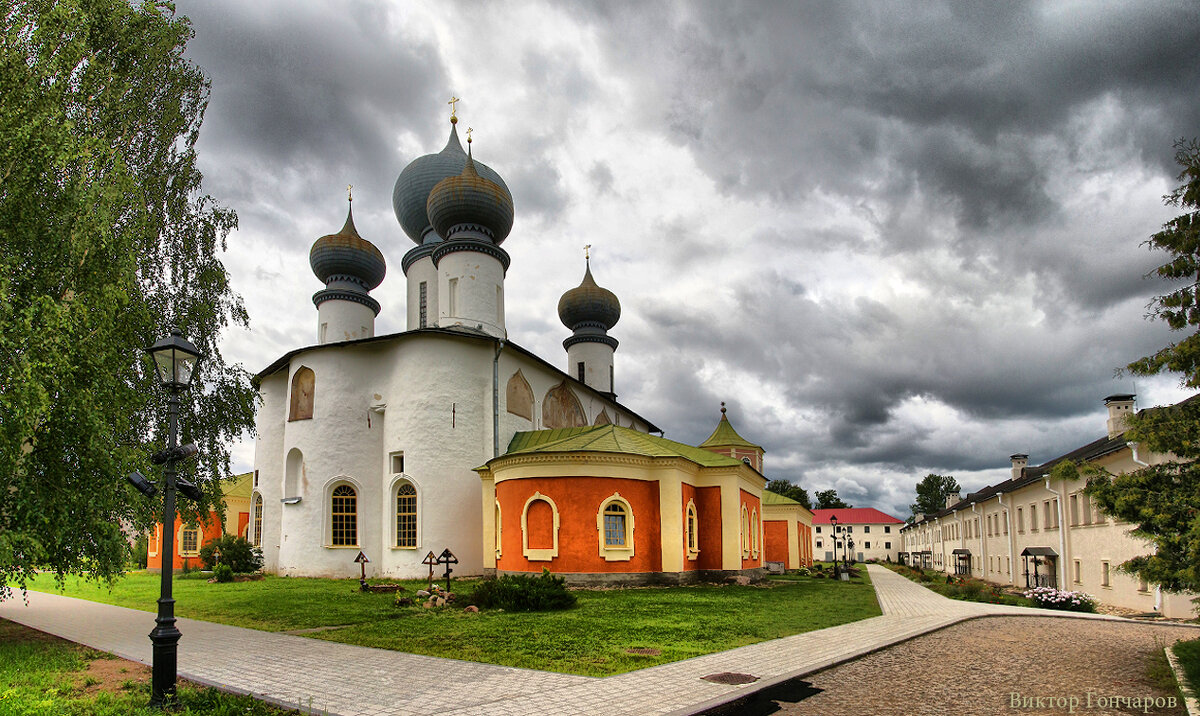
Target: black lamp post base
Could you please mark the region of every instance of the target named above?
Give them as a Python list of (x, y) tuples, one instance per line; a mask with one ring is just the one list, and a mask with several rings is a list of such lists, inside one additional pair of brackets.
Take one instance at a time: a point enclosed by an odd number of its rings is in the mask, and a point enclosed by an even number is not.
[(182, 633), (175, 627), (175, 619), (173, 615), (173, 599), (160, 600), (160, 615), (156, 620), (156, 626), (149, 635), (152, 642), (152, 690), (150, 706), (159, 708), (173, 704), (176, 699), (177, 646)]

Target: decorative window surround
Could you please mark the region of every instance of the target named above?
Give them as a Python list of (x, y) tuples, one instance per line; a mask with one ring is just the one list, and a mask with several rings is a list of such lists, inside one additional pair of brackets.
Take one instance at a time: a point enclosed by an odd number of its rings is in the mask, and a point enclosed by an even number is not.
[(687, 559), (694, 560), (698, 557), (700, 550), (698, 546), (699, 542), (698, 538), (699, 522), (696, 508), (694, 500), (689, 499), (686, 507), (685, 530), (685, 543)]
[[(598, 534), (599, 555), (607, 561), (630, 561), (634, 555), (634, 515), (631, 504), (617, 493), (614, 494), (602, 502), (597, 513), (596, 519)], [(619, 516), (623, 524), (618, 527), (621, 531), (620, 538), (623, 544), (608, 544), (606, 519), (606, 515), (610, 516), (609, 522), (614, 521)], [(618, 506), (622, 512), (608, 512), (609, 506)]]
[[(549, 497), (544, 495), (536, 491), (524, 504), (521, 520), (523, 549), (523, 556), (530, 561), (550, 561), (558, 556), (559, 550), (558, 536), (560, 523), (560, 516), (556, 503)], [(529, 548), (528, 517), (529, 509), (532, 503), (539, 500), (546, 502), (551, 508), (553, 516), (552, 533), (553, 539), (552, 548)]]

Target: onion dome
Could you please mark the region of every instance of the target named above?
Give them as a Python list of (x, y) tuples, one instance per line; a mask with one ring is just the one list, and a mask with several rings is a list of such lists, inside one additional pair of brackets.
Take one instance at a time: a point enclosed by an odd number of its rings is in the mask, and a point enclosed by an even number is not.
[[(458, 176), (463, 171), (468, 155), (463, 149), (456, 131), (457, 118), (451, 117), (452, 128), (447, 144), (441, 152), (422, 156), (414, 160), (400, 173), (393, 190), (393, 207), (397, 218), (404, 232), (417, 244), (439, 241), (442, 237), (433, 232), (432, 224), (427, 213), (427, 202), (432, 189), (444, 178)], [(489, 180), (502, 188), (505, 194), (509, 194), (508, 188), (501, 177), (492, 169), (481, 163), (475, 162), (475, 168), (478, 175)]]
[(339, 232), (319, 238), (310, 249), (310, 264), (315, 275), (323, 282), (332, 287), (336, 284), (346, 288), (356, 287), (365, 292), (375, 288), (382, 282), (386, 273), (385, 259), (379, 249), (359, 235), (354, 225), (351, 208), (348, 212), (345, 224)]
[(511, 196), (506, 187), (480, 174), (469, 152), (460, 174), (442, 179), (429, 194), (426, 209), (431, 224), (438, 235), (445, 239), (461, 233), (469, 234), (467, 238), (485, 237), (496, 245), (501, 244), (511, 230), (513, 222), (513, 204)]
[(621, 311), (619, 300), (612, 292), (597, 285), (592, 276), (589, 263), (582, 282), (578, 287), (569, 290), (559, 299), (558, 310), (560, 319), (566, 327), (575, 330), (583, 324), (590, 324), (602, 326), (604, 330), (611, 329), (619, 320)]

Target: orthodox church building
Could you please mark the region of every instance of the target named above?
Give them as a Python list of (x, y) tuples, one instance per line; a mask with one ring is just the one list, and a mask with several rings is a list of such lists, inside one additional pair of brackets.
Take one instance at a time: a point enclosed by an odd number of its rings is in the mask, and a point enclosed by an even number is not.
[[(266, 570), (288, 575), (345, 576), (358, 572), (353, 561), (361, 550), (369, 559), (368, 574), (405, 578), (427, 574), (425, 556), (449, 548), (458, 559), (457, 574), (553, 570), (577, 581), (684, 581), (701, 575), (760, 572), (765, 562), (762, 450), (738, 436), (723, 413), (711, 439), (699, 448), (665, 440), (658, 426), (616, 401), (614, 355), (619, 342), (608, 334), (622, 314), (617, 296), (596, 284), (588, 265), (580, 285), (562, 295), (557, 312), (566, 329), (566, 371), (510, 341), (505, 326), (505, 275), (511, 259), (502, 246), (513, 225), (513, 200), (500, 174), (477, 160), (461, 146), (452, 114), (449, 140), (442, 151), (416, 158), (398, 175), (392, 202), (400, 226), (415, 245), (400, 262), (407, 284), (407, 331), (376, 337), (373, 324), (382, 307), (370, 294), (387, 274), (383, 253), (356, 230), (351, 210), (341, 230), (315, 241), (309, 263), (324, 287), (313, 296), (317, 317), (316, 342), (281, 356), (256, 376), (262, 401), (257, 417), (251, 536), (264, 552)], [(804, 562), (812, 513), (777, 496), (771, 498), (772, 548), (789, 567)]]

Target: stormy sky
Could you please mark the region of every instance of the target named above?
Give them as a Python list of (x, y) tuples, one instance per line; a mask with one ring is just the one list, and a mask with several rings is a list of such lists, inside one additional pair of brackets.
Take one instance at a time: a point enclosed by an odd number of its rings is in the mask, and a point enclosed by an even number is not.
[[(289, 349), (316, 342), (315, 279), (306, 260), (313, 240), (341, 228), (351, 183), (357, 228), (387, 257), (389, 277), (373, 294), (382, 304), (376, 334), (405, 330), (405, 286), (399, 260), (412, 246), (391, 211), (391, 187), (407, 162), (445, 146), (451, 95), (459, 97), (460, 128), (473, 127), (475, 156), (501, 173), (513, 193), (517, 219), (507, 242), (506, 316), (510, 339), (561, 366), (566, 364), (556, 300), (583, 277), (583, 244), (591, 244), (595, 279), (621, 298), (615, 385), (621, 401), (664, 428), (667, 437), (695, 445), (714, 428), (721, 400), (740, 433), (766, 447), (766, 474), (906, 517), (916, 481), (929, 471), (955, 475), (967, 491), (1004, 479), (1014, 451), (1042, 462), (1103, 435), (1106, 394), (1136, 391), (1142, 408), (1184, 398), (1176, 377), (1131, 379), (1113, 371), (1173, 339), (1165, 327), (1144, 319), (1147, 303), (1164, 285), (1145, 275), (1164, 260), (1141, 243), (1178, 211), (1161, 200), (1178, 182), (1172, 142), (1200, 134), (1200, 5), (1181, 2), (914, 3), (548, 2), (254, 2), (184, 0), (178, 7), (195, 25), (187, 55), (210, 75), (213, 90), (198, 148), (207, 191), (241, 217), (224, 260), (251, 314), (251, 329), (227, 334), (225, 356), (256, 372)], [(254, 454), (250, 439), (235, 448), (235, 469), (249, 469)]]

